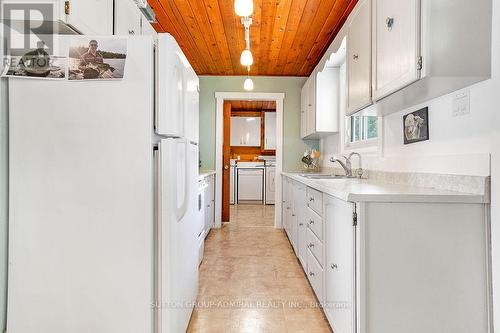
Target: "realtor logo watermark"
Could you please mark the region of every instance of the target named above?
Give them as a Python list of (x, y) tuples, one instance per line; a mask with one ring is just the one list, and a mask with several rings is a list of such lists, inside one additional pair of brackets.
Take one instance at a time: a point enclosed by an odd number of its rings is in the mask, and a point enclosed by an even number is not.
[(47, 0), (28, 1), (18, 0), (1, 0), (2, 33), (5, 44), (5, 56), (2, 60), (3, 67), (1, 71), (2, 77), (36, 78), (43, 79), (62, 79), (66, 78), (67, 55), (60, 50), (59, 40), (55, 34), (54, 28), (58, 25), (58, 18), (53, 15), (57, 11), (56, 4)]
[(52, 54), (54, 49), (54, 43), (53, 32), (55, 18), (54, 17), (54, 3), (39, 1), (35, 2), (21, 1), (13, 1), (3, 0), (1, 8), (1, 16), (3, 20), (3, 35), (7, 43), (7, 49), (9, 54), (24, 54), (37, 48), (37, 43), (43, 40), (45, 52)]

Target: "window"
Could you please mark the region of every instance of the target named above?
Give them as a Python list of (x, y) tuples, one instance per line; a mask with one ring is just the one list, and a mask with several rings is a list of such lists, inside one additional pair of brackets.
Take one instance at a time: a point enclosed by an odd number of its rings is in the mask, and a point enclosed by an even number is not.
[(366, 143), (375, 142), (378, 137), (378, 116), (370, 116), (354, 115), (352, 116), (346, 117), (346, 144), (348, 145), (358, 143)]

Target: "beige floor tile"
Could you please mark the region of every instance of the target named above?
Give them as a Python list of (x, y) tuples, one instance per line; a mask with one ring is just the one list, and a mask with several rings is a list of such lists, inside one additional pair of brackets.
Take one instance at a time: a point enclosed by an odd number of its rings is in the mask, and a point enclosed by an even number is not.
[(274, 206), (254, 205), (245, 205), (231, 206), (231, 223), (224, 224), (221, 229), (211, 231), (205, 242), (205, 253), (203, 262), (200, 268), (200, 279), (198, 304), (192, 316), (188, 332), (207, 333), (268, 333), (331, 332), (322, 311), (317, 307), (317, 301), (303, 271), (283, 230), (274, 229)]

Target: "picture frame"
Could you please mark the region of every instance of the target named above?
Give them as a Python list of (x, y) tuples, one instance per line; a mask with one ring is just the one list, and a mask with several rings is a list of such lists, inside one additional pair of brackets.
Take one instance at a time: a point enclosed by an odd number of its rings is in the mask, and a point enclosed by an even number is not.
[(429, 140), (429, 126), (428, 107), (426, 107), (421, 109), (414, 111), (403, 116), (403, 136), (405, 145), (420, 142)]

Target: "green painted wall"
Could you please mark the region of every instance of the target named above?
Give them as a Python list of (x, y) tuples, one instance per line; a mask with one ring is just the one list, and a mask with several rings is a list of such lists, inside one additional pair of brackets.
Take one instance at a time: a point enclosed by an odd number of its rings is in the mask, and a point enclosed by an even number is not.
[[(301, 164), (300, 160), (308, 145), (317, 149), (319, 148), (319, 144), (318, 140), (309, 140), (303, 141), (300, 137), (300, 100), (301, 88), (305, 82), (306, 78), (300, 77), (252, 77), (255, 87), (254, 92), (285, 93), (284, 108), (284, 147), (283, 156), (284, 160), (283, 171), (296, 171), (301, 168)], [(215, 92), (244, 92), (243, 88), (244, 76), (200, 76), (200, 157), (203, 169), (215, 169), (215, 147), (216, 105)]]

